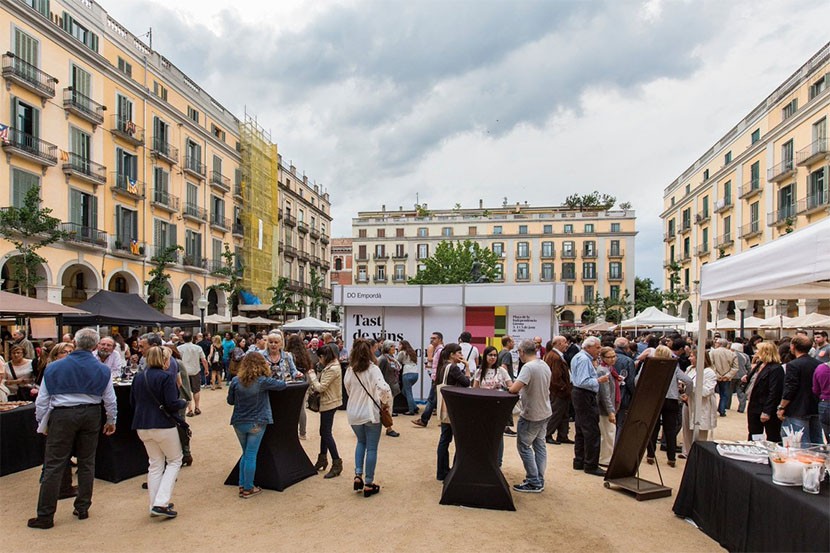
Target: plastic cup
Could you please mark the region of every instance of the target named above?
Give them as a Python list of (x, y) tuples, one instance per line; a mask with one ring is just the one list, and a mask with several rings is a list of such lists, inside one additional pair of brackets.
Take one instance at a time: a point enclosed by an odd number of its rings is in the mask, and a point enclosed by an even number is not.
[(803, 477), (802, 490), (807, 493), (815, 494), (819, 494), (820, 490), (821, 464), (816, 463), (812, 463), (803, 467)]

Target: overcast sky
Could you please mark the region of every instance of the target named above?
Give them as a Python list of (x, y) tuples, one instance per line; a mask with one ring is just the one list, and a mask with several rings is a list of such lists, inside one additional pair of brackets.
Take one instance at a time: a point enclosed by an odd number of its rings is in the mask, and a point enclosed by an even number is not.
[(638, 215), (637, 273), (662, 285), (662, 232), (660, 218), (663, 189), (828, 41), (829, 1), (825, 0), (781, 0), (529, 2), (461, 1), (344, 1), (98, 0), (114, 18), (138, 35), (153, 27), (153, 46), (240, 118), (246, 107), (271, 134), (283, 156), (331, 192), (334, 236), (351, 235), (351, 219), (359, 210), (410, 208), (418, 196), (432, 208), (502, 204), (502, 198), (539, 205), (558, 205), (571, 193), (598, 190), (632, 203)]

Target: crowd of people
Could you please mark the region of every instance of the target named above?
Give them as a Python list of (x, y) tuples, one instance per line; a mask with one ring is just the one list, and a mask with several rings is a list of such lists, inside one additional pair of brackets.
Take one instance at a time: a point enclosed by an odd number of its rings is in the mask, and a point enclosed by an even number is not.
[[(227, 389), (227, 401), (232, 407), (230, 421), (240, 444), (239, 498), (248, 499), (262, 492), (255, 484), (256, 457), (266, 427), (274, 421), (267, 392), (284, 388), (293, 381), (309, 383), (297, 430), (300, 439), (307, 439), (307, 408), (319, 413), (319, 453), (315, 467), (328, 479), (340, 476), (345, 467), (333, 434), (334, 417), (348, 395), (346, 415), (355, 436), (354, 491), (369, 497), (381, 491), (375, 477), (380, 436), (400, 437), (392, 419), (395, 397), (400, 395), (414, 426), (427, 427), (435, 414), (441, 428), (436, 451), (436, 478), (443, 481), (451, 470), (452, 425), (438, 390), (443, 386), (476, 387), (520, 395), (512, 417), (504, 421), (504, 436), (516, 438), (516, 448), (525, 470), (525, 480), (512, 486), (515, 491), (537, 493), (544, 491), (548, 445), (573, 444), (573, 469), (604, 477), (636, 391), (642, 368), (649, 358), (673, 360), (675, 370), (660, 411), (660, 418), (648, 443), (646, 461), (655, 464), (658, 442), (665, 450), (669, 467), (688, 454), (697, 418), (699, 438), (705, 440), (732, 408), (746, 416), (748, 439), (781, 441), (782, 427), (812, 443), (830, 442), (830, 344), (825, 331), (804, 332), (772, 342), (757, 336), (729, 340), (716, 334), (704, 350), (700, 410), (697, 417), (697, 349), (691, 339), (677, 334), (630, 337), (612, 335), (557, 335), (543, 345), (542, 337), (516, 342), (510, 335), (499, 338), (500, 348), (474, 346), (470, 331), (461, 332), (457, 342), (445, 344), (441, 332), (432, 332), (423, 359), (430, 386), (425, 406), (416, 404), (413, 389), (420, 376), (419, 355), (408, 341), (355, 340), (350, 351), (332, 334), (284, 336), (281, 332), (213, 335), (179, 330), (101, 337), (95, 329), (83, 329), (57, 343), (46, 340), (36, 348), (20, 330), (13, 335), (8, 363), (0, 357), (0, 392), (8, 398), (36, 399), (38, 431), (48, 436), (36, 517), (28, 521), (32, 528), (50, 528), (59, 498), (75, 497), (73, 514), (82, 520), (89, 516), (97, 437), (114, 433), (117, 417), (113, 381), (131, 381), (132, 426), (144, 444), (149, 458), (147, 485), (150, 516), (172, 518), (178, 516), (171, 501), (179, 469), (193, 464), (188, 418), (201, 415), (200, 391)], [(71, 456), (76, 459), (78, 486), (72, 486)], [(497, 452), (500, 467), (504, 456), (504, 437)], [(105, 405), (106, 421), (101, 429), (100, 404)]]

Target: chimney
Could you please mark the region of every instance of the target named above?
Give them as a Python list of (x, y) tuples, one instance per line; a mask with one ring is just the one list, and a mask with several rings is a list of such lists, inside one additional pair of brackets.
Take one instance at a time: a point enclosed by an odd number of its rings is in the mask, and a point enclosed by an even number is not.
[(403, 207), (401, 206), (399, 206), (399, 211), (403, 211)]
[(479, 202), (479, 209), (483, 209), (483, 199), (480, 199)]
[(290, 163), (289, 170), (292, 175), (296, 176), (296, 167), (292, 164), (294, 163)]
[(306, 185), (308, 185), (308, 177), (305, 175), (303, 175), (303, 183)]
[(386, 210), (386, 206), (384, 203), (382, 206), (382, 212), (384, 212), (385, 214)]

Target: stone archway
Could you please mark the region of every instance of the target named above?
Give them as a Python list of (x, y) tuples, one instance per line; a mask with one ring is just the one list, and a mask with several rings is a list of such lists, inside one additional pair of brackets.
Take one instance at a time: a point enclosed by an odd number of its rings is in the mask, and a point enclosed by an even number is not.
[(72, 306), (81, 303), (99, 291), (101, 284), (99, 276), (95, 269), (85, 262), (73, 262), (68, 264), (59, 272), (59, 276), (62, 287), (61, 296), (62, 304)]
[(183, 284), (180, 290), (180, 314), (201, 315), (197, 306), (198, 299), (201, 297), (201, 291), (197, 284), (191, 281), (188, 281)]
[(681, 305), (680, 312), (679, 316), (687, 322), (693, 322), (694, 316), (694, 311), (691, 304), (690, 300), (685, 300)]
[(582, 313), (580, 317), (582, 324), (591, 324), (593, 319), (595, 318), (591, 312), (591, 311), (587, 309), (582, 312)]
[(118, 270), (109, 275), (106, 288), (107, 290), (122, 293), (131, 293), (141, 295), (142, 289), (138, 279), (131, 272), (123, 270)]
[(2, 265), (0, 268), (0, 290), (23, 295), (44, 300), (48, 300), (48, 287), (52, 285), (52, 276), (48, 266), (42, 263), (37, 264), (36, 275), (41, 280), (35, 285), (30, 287), (28, 291), (24, 290), (21, 285), (14, 277), (15, 270), (16, 266), (22, 259), (20, 255), (12, 252), (3, 258)]
[(574, 325), (575, 317), (573, 311), (569, 310), (564, 310), (560, 315), (560, 322), (562, 326), (567, 327), (573, 327)]

